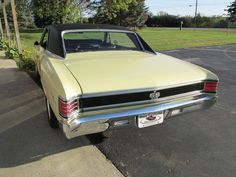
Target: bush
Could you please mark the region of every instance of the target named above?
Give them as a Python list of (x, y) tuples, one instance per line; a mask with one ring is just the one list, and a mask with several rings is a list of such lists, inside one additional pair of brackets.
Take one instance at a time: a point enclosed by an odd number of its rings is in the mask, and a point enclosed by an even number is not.
[(6, 41), (3, 48), (5, 51), (5, 56), (10, 59), (14, 59), (18, 57), (18, 51), (16, 47), (14, 45), (13, 47), (9, 46), (9, 45)]
[(8, 44), (10, 43), (2, 39), (0, 41), (0, 48), (4, 50), (5, 50), (5, 56), (10, 59), (14, 59), (16, 62), (19, 68), (25, 70), (34, 70), (35, 64), (34, 60), (30, 57), (30, 52), (26, 50), (22, 50), (22, 60), (20, 64), (20, 61), (18, 51), (16, 44), (17, 43), (11, 43), (11, 45)]
[(22, 63), (21, 68), (24, 68), (22, 69), (33, 71), (35, 68), (35, 62), (30, 56), (30, 52), (26, 51), (27, 50), (22, 50)]
[(154, 16), (149, 16), (148, 21), (147, 19), (146, 25), (149, 27), (180, 27), (180, 24), (182, 20), (183, 22), (183, 27), (193, 27), (212, 28), (227, 28), (229, 24), (229, 21), (227, 17), (216, 16), (208, 17), (198, 15), (196, 18), (189, 16), (178, 16), (166, 14), (162, 15)]

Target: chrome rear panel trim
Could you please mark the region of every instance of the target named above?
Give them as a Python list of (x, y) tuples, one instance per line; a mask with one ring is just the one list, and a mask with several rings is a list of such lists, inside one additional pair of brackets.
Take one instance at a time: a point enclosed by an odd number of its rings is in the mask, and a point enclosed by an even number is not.
[[(159, 104), (147, 107), (134, 109), (123, 111), (117, 112), (113, 112), (86, 116), (74, 119), (74, 120), (69, 123), (65, 124), (63, 124), (63, 130), (67, 138), (70, 139), (74, 137), (89, 134), (101, 132), (107, 130), (110, 126), (109, 122), (111, 121), (115, 121), (124, 120), (124, 118), (129, 119), (127, 120), (133, 119), (136, 115), (151, 113), (164, 111), (168, 111), (171, 112), (167, 115), (170, 116), (172, 111), (176, 110), (180, 110), (178, 114), (181, 114), (201, 109), (206, 109), (214, 105), (217, 101), (217, 96), (216, 94), (212, 95), (208, 95), (204, 94), (206, 95), (201, 95), (188, 100), (182, 100), (177, 101), (177, 100), (167, 103), (163, 104)], [(177, 114), (172, 114), (175, 115)]]

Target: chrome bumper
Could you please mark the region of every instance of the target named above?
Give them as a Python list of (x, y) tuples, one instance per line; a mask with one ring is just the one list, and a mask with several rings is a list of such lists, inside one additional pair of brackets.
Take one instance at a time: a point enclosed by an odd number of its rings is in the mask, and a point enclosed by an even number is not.
[(105, 131), (110, 128), (119, 127), (125, 125), (136, 125), (136, 119), (137, 115), (158, 112), (165, 111), (165, 118), (185, 113), (193, 111), (202, 109), (206, 109), (214, 105), (217, 100), (217, 96), (214, 94), (210, 95), (200, 95), (187, 100), (181, 99), (183, 101), (177, 100), (170, 102), (159, 104), (154, 105), (142, 108), (128, 110), (126, 111), (115, 112), (88, 116), (78, 118), (67, 124), (63, 124), (62, 127), (65, 134), (68, 139), (83, 135), (96, 133)]

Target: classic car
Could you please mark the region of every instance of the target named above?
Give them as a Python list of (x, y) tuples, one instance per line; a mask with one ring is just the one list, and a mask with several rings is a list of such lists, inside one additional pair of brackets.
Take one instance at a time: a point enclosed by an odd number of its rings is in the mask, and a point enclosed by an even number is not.
[(40, 42), (35, 41), (36, 53), (36, 72), (40, 79), (45, 95), (49, 123), (52, 128), (61, 128), (68, 139), (82, 135), (104, 132), (120, 127), (133, 126), (141, 128), (162, 124), (165, 119), (173, 116), (197, 110), (209, 108), (216, 103), (217, 99), (218, 77), (211, 72), (201, 67), (167, 55), (156, 52), (146, 43), (138, 33), (123, 27), (109, 25), (87, 24), (57, 24), (46, 27), (42, 35)]

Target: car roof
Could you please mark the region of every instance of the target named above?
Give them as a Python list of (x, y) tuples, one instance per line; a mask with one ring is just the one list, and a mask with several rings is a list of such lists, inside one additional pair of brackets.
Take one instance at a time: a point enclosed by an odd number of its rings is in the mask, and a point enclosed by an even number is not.
[(47, 47), (48, 50), (53, 53), (64, 58), (66, 54), (66, 51), (64, 51), (62, 35), (61, 35), (63, 31), (76, 30), (89, 30), (93, 29), (104, 30), (114, 30), (131, 31), (130, 29), (123, 27), (114, 25), (98, 24), (82, 24), (79, 23), (75, 24), (55, 24), (47, 26), (45, 29), (47, 29), (49, 34), (48, 42)]
[(56, 31), (60, 32), (67, 30), (86, 29), (103, 29), (116, 30), (120, 30), (131, 31), (131, 30), (125, 27), (115, 25), (99, 24), (85, 24), (77, 23), (75, 24), (56, 24), (50, 25), (49, 24), (48, 29), (58, 30)]

